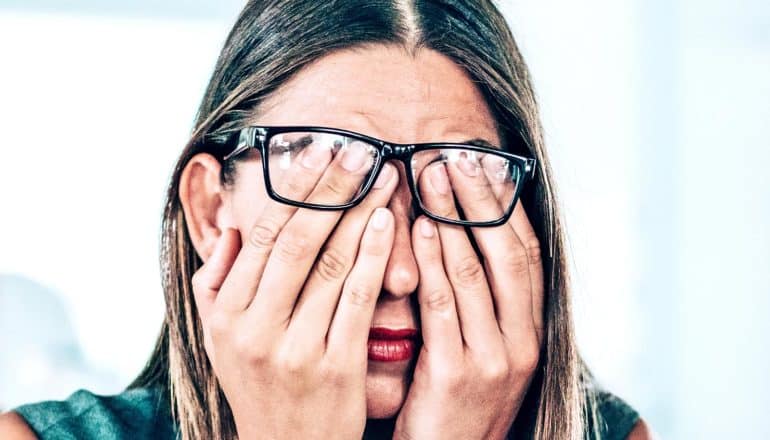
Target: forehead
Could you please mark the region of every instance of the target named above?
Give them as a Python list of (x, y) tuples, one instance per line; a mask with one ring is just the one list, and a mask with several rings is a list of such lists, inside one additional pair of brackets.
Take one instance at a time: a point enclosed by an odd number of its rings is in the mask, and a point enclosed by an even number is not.
[(499, 138), (495, 122), (481, 93), (466, 72), (449, 58), (431, 49), (422, 49), (411, 55), (399, 47), (376, 45), (334, 52), (307, 66), (259, 106), (254, 123), (264, 125), (311, 125), (335, 127), (359, 132), (393, 142), (404, 143), (435, 142), (458, 142), (479, 137), (499, 146)]

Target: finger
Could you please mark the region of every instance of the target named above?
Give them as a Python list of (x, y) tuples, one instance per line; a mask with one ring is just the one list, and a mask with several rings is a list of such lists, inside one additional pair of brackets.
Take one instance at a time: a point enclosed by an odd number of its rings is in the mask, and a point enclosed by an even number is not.
[[(503, 185), (494, 185), (491, 187), (495, 197), (503, 210), (505, 210), (511, 202), (515, 196), (516, 188), (516, 182), (510, 182), (509, 184)], [(509, 219), (508, 225), (513, 229), (513, 222)]]
[(419, 272), (418, 299), (421, 320), (423, 343), (425, 350), (444, 359), (457, 359), (462, 354), (463, 342), (453, 288), (447, 276), (444, 266), (440, 239), (434, 222), (425, 217), (421, 217), (413, 224), (412, 237), (412, 243)]
[[(454, 294), (463, 337), (467, 345), (477, 350), (496, 349), (490, 341), (500, 340), (500, 333), (495, 316), (493, 301), (484, 270), (474, 250), (464, 229), (458, 225), (438, 224), (438, 229), (444, 263)], [(458, 214), (449, 180), (443, 163), (438, 162), (430, 165), (420, 176), (427, 176), (421, 189), (423, 200), (430, 211), (446, 218), (458, 218)]]
[(193, 275), (191, 281), (196, 305), (202, 322), (206, 322), (215, 301), (217, 295), (240, 249), (240, 239), (237, 230), (226, 227), (218, 239), (211, 255), (206, 261)]
[[(286, 224), (276, 239), (275, 244), (266, 264), (264, 273), (250, 307), (253, 311), (253, 322), (259, 322), (272, 328), (278, 326), (287, 327), (297, 299), (320, 250), (342, 215), (343, 210), (323, 211), (307, 209), (298, 209)], [(340, 151), (327, 167), (318, 183), (306, 200), (311, 203), (342, 204), (353, 199), (361, 189), (364, 180), (375, 162), (377, 150), (365, 143), (351, 144), (348, 149)]]
[[(535, 333), (532, 304), (532, 282), (530, 278), (528, 256), (524, 245), (511, 226), (502, 225), (495, 227), (484, 227), (470, 228), (485, 262), (487, 279), (491, 288), (495, 303), (500, 331), (510, 340), (521, 340)], [(482, 172), (480, 164), (471, 157), (462, 157), (448, 165), (448, 175), (456, 196), (469, 220), (492, 220), (502, 217), (503, 210), (486, 173)]]
[[(253, 299), (270, 254), (280, 232), (298, 208), (269, 199), (260, 215), (251, 228), (230, 273), (224, 282), (216, 301), (223, 311), (236, 312), (246, 309)], [(320, 146), (316, 148), (308, 148), (301, 151), (286, 170), (282, 170), (281, 177), (272, 185), (275, 191), (290, 199), (303, 200), (315, 187), (331, 159), (331, 152)]]
[(355, 141), (341, 148), (324, 174), (315, 191), (312, 192), (308, 202), (313, 203), (324, 203), (343, 204), (349, 202), (358, 194), (375, 163), (379, 153), (375, 147), (369, 144), (358, 141)]
[[(542, 259), (542, 254), (539, 241), (522, 204), (519, 199), (511, 216), (506, 224), (512, 228), (523, 244), (526, 251), (529, 263), (529, 270), (532, 298), (533, 320), (539, 344), (542, 345), (544, 334), (544, 285)], [(510, 205), (516, 189), (516, 185), (492, 186), (502, 207)]]
[(361, 243), (361, 239), (374, 210), (379, 207), (385, 207), (398, 183), (398, 173), (392, 164), (385, 164), (371, 192), (360, 204), (346, 212), (332, 234), (324, 245), (303, 288), (293, 312), (288, 331), (306, 335), (314, 335), (321, 340), (325, 340), (333, 316), (338, 303), (343, 284), (355, 261)]
[(513, 168), (510, 161), (499, 156), (488, 155), (484, 157), (482, 168), (490, 184), (491, 189), (499, 203), (503, 213), (507, 213), (512, 207), (519, 181), (511, 175), (513, 174), (520, 175), (520, 172)]
[(464, 216), (463, 220), (482, 222), (496, 220), (503, 216), (503, 211), (492, 189), (492, 184), (483, 169), (475, 152), (469, 151), (449, 150), (457, 156), (446, 162), (446, 168), (450, 184), (458, 203), (463, 211)]
[(522, 203), (518, 200), (512, 216), (509, 221), (523, 244), (527, 254), (531, 284), (533, 320), (539, 343), (542, 347), (544, 336), (544, 283), (543, 274), (542, 255), (540, 243), (523, 207)]
[(359, 253), (354, 266), (344, 283), (337, 308), (328, 331), (327, 353), (336, 361), (349, 364), (367, 363), (367, 342), (373, 314), (381, 288), (385, 270), (392, 248), (394, 233), (394, 224), (392, 213), (386, 208), (377, 208), (373, 214), (362, 237)]

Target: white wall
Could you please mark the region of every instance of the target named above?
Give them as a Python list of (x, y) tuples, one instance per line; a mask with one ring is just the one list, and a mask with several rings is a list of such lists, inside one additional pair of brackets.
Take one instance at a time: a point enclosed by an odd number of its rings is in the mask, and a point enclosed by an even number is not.
[[(158, 235), (164, 190), (174, 159), (186, 141), (206, 81), (228, 29), (226, 22), (120, 19), (100, 16), (48, 15), (15, 12), (0, 14), (0, 59), (4, 60), (0, 83), (0, 183), (3, 211), (0, 230), (0, 274), (20, 274), (61, 293), (88, 363), (115, 373), (117, 380), (101, 392), (119, 391), (146, 361), (162, 321), (163, 303), (158, 265)], [(9, 349), (0, 353), (3, 363), (18, 361)], [(0, 403), (10, 405), (4, 396), (0, 392)], [(45, 325), (45, 321), (25, 324)]]
[(687, 0), (682, 3), (681, 35), (683, 48), (678, 75), (681, 131), (680, 168), (676, 181), (682, 214), (677, 223), (681, 293), (678, 299), (679, 318), (677, 327), (679, 412), (682, 422), (677, 431), (680, 438), (694, 438), (706, 433), (712, 438), (770, 438), (770, 428), (766, 419), (770, 405), (770, 319), (770, 179), (767, 174), (770, 160), (770, 4), (757, 1), (721, 2), (713, 0), (698, 2)]
[[(770, 161), (770, 7), (758, 1), (597, 0), (580, 3), (552, 0), (531, 2), (501, 1), (533, 74), (566, 215), (573, 255), (578, 339), (585, 356), (602, 383), (637, 407), (664, 438), (770, 438), (762, 417), (770, 408), (770, 345), (767, 341), (770, 271), (770, 187), (765, 169)], [(0, 274), (19, 274), (39, 284), (36, 288), (62, 298), (62, 307), (45, 313), (56, 314), (66, 309), (82, 358), (80, 374), (63, 374), (60, 365), (32, 351), (40, 332), (19, 332), (0, 340), (0, 407), (46, 397), (61, 398), (77, 386), (112, 393), (124, 386), (147, 359), (163, 312), (157, 265), (157, 237), (163, 192), (172, 162), (185, 141), (215, 57), (239, 7), (236, 2), (189, 4), (194, 13), (175, 17), (171, 5), (155, 11), (149, 3), (86, 2), (63, 10), (42, 1), (0, 10), (0, 202)], [(26, 314), (9, 317), (0, 311), (2, 321), (21, 320), (21, 326), (68, 328), (66, 322)], [(0, 308), (5, 294), (21, 286), (0, 282)], [(41, 374), (65, 379), (40, 381), (37, 390), (32, 384)], [(19, 352), (28, 356), (20, 372)]]

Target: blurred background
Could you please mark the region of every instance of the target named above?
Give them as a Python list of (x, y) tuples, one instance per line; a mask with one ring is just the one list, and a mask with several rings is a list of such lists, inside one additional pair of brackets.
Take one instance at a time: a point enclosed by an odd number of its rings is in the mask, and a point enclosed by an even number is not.
[[(581, 349), (602, 384), (637, 408), (664, 439), (770, 438), (770, 426), (764, 418), (770, 409), (770, 231), (770, 2), (755, 0), (539, 0), (499, 1), (533, 73), (565, 214), (572, 252), (578, 337)], [(243, 2), (234, 0), (210, 1), (0, 0), (0, 410), (39, 399), (62, 399), (78, 388), (112, 394), (124, 388), (146, 361), (163, 317), (163, 304), (157, 260), (158, 237), (163, 191), (175, 157), (185, 142), (200, 98), (221, 46)]]

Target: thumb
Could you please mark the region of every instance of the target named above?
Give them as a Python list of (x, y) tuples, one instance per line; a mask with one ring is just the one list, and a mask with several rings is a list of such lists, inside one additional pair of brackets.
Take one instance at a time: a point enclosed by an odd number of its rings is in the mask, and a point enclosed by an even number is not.
[(205, 322), (219, 290), (232, 266), (240, 248), (240, 235), (237, 229), (225, 228), (216, 243), (212, 253), (202, 266), (193, 274), (191, 281), (196, 305), (201, 316), (201, 320)]

